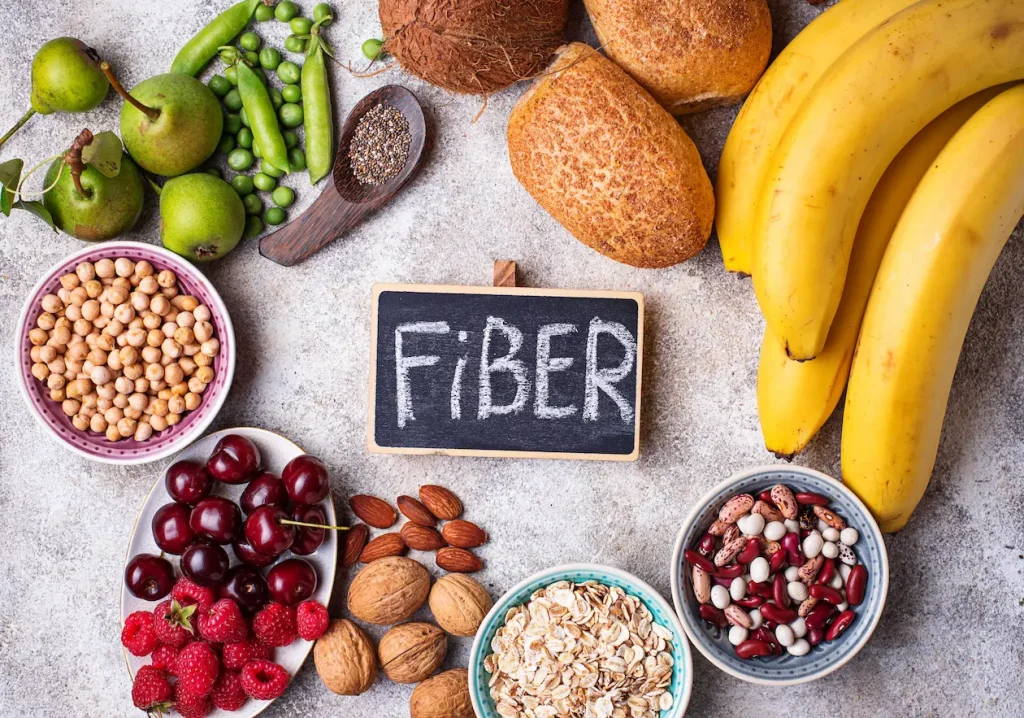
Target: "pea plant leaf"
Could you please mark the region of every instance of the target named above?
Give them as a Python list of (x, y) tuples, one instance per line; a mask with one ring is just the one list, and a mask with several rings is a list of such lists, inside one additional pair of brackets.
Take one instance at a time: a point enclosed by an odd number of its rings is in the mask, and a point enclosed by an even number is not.
[(14, 195), (17, 189), (24, 163), (21, 159), (13, 159), (0, 164), (0, 198), (0, 212), (9, 217), (14, 201)]
[(15, 202), (13, 208), (27, 211), (33, 214), (47, 223), (56, 234), (57, 230), (51, 214), (40, 201), (22, 201)]
[(117, 135), (109, 131), (105, 131), (95, 135), (91, 143), (82, 149), (82, 161), (97, 169), (100, 173), (109, 178), (115, 177), (119, 174), (122, 154), (122, 144)]

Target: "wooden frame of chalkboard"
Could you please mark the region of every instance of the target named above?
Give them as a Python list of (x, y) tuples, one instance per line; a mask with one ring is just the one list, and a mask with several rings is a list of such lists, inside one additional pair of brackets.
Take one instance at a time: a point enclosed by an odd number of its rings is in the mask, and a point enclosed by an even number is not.
[[(471, 457), (525, 458), (620, 461), (634, 461), (639, 457), (644, 328), (644, 296), (635, 292), (544, 289), (512, 287), (463, 286), (414, 284), (375, 284), (372, 293), (372, 302), (367, 448), (370, 453), (420, 455), (439, 455)], [(550, 450), (531, 450), (479, 447), (469, 448), (462, 446), (406, 446), (391, 442), (378, 442), (378, 366), (380, 358), (380, 315), (382, 294), (386, 300), (391, 294), (450, 295), (487, 295), (492, 297), (607, 300), (635, 304), (635, 335), (636, 345), (635, 364), (629, 376), (635, 376), (635, 394), (633, 398), (632, 430), (625, 435), (617, 437), (613, 448), (576, 451)], [(459, 331), (459, 341), (463, 341), (467, 332)], [(394, 349), (391, 349), (391, 361), (395, 362)], [(627, 309), (632, 304), (623, 304)]]

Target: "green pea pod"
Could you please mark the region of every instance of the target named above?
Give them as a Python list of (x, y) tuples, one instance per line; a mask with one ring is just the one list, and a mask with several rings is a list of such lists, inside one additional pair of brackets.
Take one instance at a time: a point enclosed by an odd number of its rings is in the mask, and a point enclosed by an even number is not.
[(242, 102), (255, 142), (259, 147), (264, 158), (272, 165), (285, 172), (289, 171), (287, 147), (278, 123), (278, 118), (267, 88), (249, 66), (243, 62), (236, 64), (237, 70), (238, 89), (241, 96)]
[(243, 0), (220, 14), (184, 45), (175, 57), (171, 66), (171, 72), (196, 76), (217, 53), (221, 47), (229, 44), (248, 24), (261, 0)]
[(327, 16), (312, 27), (306, 59), (301, 72), (301, 85), (303, 102), (306, 162), (311, 184), (315, 184), (330, 172), (334, 161), (333, 142), (334, 131), (329, 81), (326, 66), (326, 55), (330, 52), (320, 35), (321, 26), (330, 22), (333, 17)]

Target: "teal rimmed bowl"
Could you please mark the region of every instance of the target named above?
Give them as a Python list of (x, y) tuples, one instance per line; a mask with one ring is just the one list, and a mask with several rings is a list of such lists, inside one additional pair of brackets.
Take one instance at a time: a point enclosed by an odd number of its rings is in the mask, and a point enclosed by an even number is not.
[(651, 613), (655, 621), (672, 632), (673, 679), (668, 689), (673, 698), (673, 707), (661, 714), (660, 718), (679, 718), (685, 714), (692, 690), (692, 658), (688, 641), (674, 612), (666, 600), (648, 584), (627, 572), (611, 567), (593, 564), (570, 564), (550, 568), (534, 574), (515, 586), (497, 601), (478, 629), (472, 649), (469, 665), (470, 696), (477, 718), (501, 718), (489, 693), (488, 684), (491, 676), (484, 668), (484, 660), (491, 651), (491, 643), (497, 632), (505, 623), (505, 617), (510, 609), (528, 602), (534, 592), (549, 585), (562, 581), (577, 583), (592, 581), (620, 588), (629, 595), (639, 598)]

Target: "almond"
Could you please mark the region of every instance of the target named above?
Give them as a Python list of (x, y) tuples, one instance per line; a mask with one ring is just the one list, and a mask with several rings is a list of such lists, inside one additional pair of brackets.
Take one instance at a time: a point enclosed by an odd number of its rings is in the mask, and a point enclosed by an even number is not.
[(397, 533), (386, 533), (375, 538), (366, 544), (359, 557), (360, 562), (368, 564), (379, 559), (403, 555), (407, 551), (407, 547), (401, 535)]
[(349, 529), (344, 538), (344, 547), (343, 566), (348, 567), (353, 565), (358, 562), (360, 556), (368, 540), (369, 534), (369, 528), (364, 524), (356, 524)]
[(408, 547), (414, 550), (421, 551), (434, 551), (446, 545), (445, 540), (436, 529), (419, 525), (411, 522), (408, 522), (402, 526), (400, 534)]
[(442, 520), (452, 520), (457, 518), (463, 513), (463, 504), (454, 493), (443, 487), (435, 485), (425, 485), (420, 487), (419, 492), (420, 500), (433, 515)]
[(475, 524), (464, 520), (454, 520), (445, 524), (442, 529), (442, 536), (449, 545), (460, 548), (469, 549), (483, 545), (487, 540), (487, 533)]
[(384, 501), (376, 497), (367, 495), (356, 495), (351, 497), (349, 501), (351, 509), (356, 516), (368, 525), (376, 528), (385, 529), (392, 527), (397, 520), (397, 513), (394, 508)]
[(467, 550), (454, 547), (445, 547), (438, 550), (436, 557), (436, 562), (439, 567), (447, 571), (455, 573), (472, 573), (483, 569), (483, 563), (479, 557)]
[(436, 519), (422, 503), (413, 497), (404, 495), (398, 497), (397, 501), (398, 509), (412, 522), (419, 525), (433, 528), (436, 524)]

